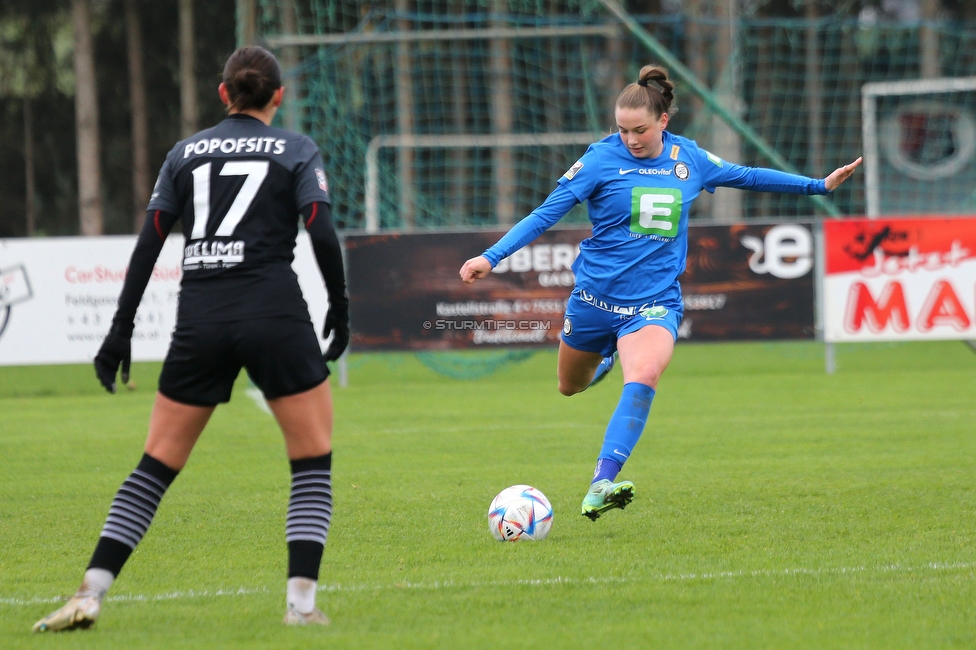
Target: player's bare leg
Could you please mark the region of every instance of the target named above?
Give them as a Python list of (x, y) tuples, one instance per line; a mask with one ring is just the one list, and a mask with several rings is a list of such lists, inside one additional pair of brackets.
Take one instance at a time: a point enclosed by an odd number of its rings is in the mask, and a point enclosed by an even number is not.
[(294, 395), (268, 400), (268, 404), (280, 426), (285, 440), (288, 459), (293, 460), (323, 455), (331, 452), (331, 438), (333, 418), (333, 410), (330, 383), (326, 380), (314, 388)]
[(282, 429), (292, 470), (292, 484), (286, 524), (286, 539), (289, 549), (289, 569), (287, 587), (287, 607), (283, 622), (287, 625), (327, 625), (330, 621), (315, 605), (319, 568), (332, 514), (331, 462), (332, 401), (330, 385), (327, 380), (312, 389), (298, 394), (269, 400), (268, 404)]
[(599, 365), (604, 361), (604, 357), (597, 353), (578, 350), (560, 341), (557, 364), (558, 389), (561, 394), (570, 396), (585, 390), (594, 379), (594, 375)]
[(150, 419), (149, 430), (145, 447), (145, 452), (174, 470), (179, 471), (184, 467), (196, 443), (215, 409), (213, 406), (198, 406), (178, 402), (167, 397), (161, 393), (157, 393)]
[(658, 382), (669, 364), (673, 355), (674, 339), (668, 329), (654, 325), (649, 325), (618, 339), (618, 350), (624, 383), (636, 382), (647, 385), (656, 390)]

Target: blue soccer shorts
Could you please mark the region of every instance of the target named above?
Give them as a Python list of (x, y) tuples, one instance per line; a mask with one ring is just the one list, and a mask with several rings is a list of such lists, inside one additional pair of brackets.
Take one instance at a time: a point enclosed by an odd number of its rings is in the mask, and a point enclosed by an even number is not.
[(562, 332), (562, 340), (571, 347), (578, 350), (598, 353), (607, 358), (616, 351), (618, 338), (648, 326), (656, 325), (667, 329), (676, 342), (678, 329), (683, 316), (683, 301), (679, 283), (675, 283), (660, 294), (635, 305), (619, 305), (613, 304), (579, 287), (575, 287), (567, 305)]

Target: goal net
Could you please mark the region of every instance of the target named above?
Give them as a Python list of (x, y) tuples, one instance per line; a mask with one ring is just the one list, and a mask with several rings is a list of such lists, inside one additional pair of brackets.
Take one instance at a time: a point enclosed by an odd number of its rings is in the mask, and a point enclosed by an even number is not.
[[(973, 91), (888, 93), (871, 84), (901, 83), (924, 76), (967, 77), (976, 69), (976, 30), (964, 23), (901, 24), (833, 14), (813, 20), (763, 18), (755, 14), (764, 3), (714, 2), (715, 16), (686, 8), (700, 3), (656, 2), (663, 14), (630, 16), (614, 0), (392, 0), (363, 3), (350, 0), (238, 0), (240, 40), (267, 44), (282, 61), (288, 95), (279, 119), (284, 126), (306, 133), (320, 145), (327, 164), (337, 223), (343, 229), (507, 227), (541, 203), (588, 143), (613, 131), (613, 101), (646, 63), (680, 62), (700, 84), (677, 74), (677, 105), (670, 127), (726, 160), (754, 166), (779, 167), (818, 178), (876, 146), (873, 210), (883, 212), (955, 212), (973, 209), (971, 145)], [(828, 198), (721, 190), (714, 197), (704, 192), (694, 204), (692, 218), (733, 222), (748, 219), (867, 213), (866, 175), (860, 172)], [(872, 90), (874, 127), (863, 131), (862, 87)], [(568, 221), (585, 221), (584, 205)]]

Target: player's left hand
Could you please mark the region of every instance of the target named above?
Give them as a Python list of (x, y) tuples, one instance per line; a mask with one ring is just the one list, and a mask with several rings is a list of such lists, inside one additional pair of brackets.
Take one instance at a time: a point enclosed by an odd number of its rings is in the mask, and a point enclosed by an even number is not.
[(852, 175), (855, 170), (862, 162), (862, 157), (858, 157), (856, 160), (849, 164), (838, 168), (825, 178), (825, 187), (828, 191), (832, 191), (842, 184)]
[(348, 345), (350, 334), (349, 330), (348, 303), (335, 302), (330, 305), (323, 329), (323, 337), (327, 339), (331, 333), (333, 338), (328, 348), (323, 355), (326, 362), (336, 361), (343, 353)]
[(109, 393), (116, 393), (116, 374), (121, 365), (121, 380), (123, 384), (128, 384), (130, 375), (131, 355), (131, 337), (119, 333), (113, 327), (106, 336), (94, 360), (95, 372), (100, 382)]

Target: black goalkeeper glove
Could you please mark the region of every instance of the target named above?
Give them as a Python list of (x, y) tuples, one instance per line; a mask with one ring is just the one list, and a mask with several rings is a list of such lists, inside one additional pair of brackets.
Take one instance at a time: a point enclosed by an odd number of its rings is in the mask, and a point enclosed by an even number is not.
[(121, 380), (123, 384), (127, 384), (129, 379), (131, 360), (131, 334), (127, 336), (120, 332), (114, 325), (105, 338), (94, 360), (95, 372), (100, 382), (109, 393), (116, 393), (116, 374), (121, 364)]
[(323, 337), (327, 339), (331, 333), (333, 338), (328, 348), (323, 355), (326, 362), (336, 361), (344, 352), (349, 342), (350, 333), (349, 328), (348, 301), (335, 301), (330, 304), (323, 331)]

